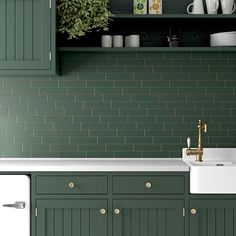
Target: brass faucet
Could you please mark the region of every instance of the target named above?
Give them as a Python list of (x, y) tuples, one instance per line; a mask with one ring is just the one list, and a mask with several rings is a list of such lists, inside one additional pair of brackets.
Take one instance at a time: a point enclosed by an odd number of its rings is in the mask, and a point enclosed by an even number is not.
[(202, 135), (202, 129), (205, 133), (208, 132), (208, 127), (207, 123), (203, 122), (200, 119), (197, 127), (198, 129), (198, 147), (194, 149), (192, 149), (190, 148), (191, 144), (191, 140), (188, 136), (187, 143), (188, 149), (186, 151), (187, 156), (196, 155), (196, 161), (200, 162), (204, 161), (202, 159), (203, 154), (203, 150)]

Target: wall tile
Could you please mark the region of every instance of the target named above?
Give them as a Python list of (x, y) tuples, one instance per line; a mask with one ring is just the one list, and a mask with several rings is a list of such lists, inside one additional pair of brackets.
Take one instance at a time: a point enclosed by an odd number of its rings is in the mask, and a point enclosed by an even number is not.
[(236, 147), (236, 54), (232, 52), (194, 52), (149, 52), (63, 53), (62, 58), (62, 76), (30, 76), (0, 77), (0, 157), (84, 157), (91, 158), (98, 157), (109, 158), (140, 157), (144, 158), (163, 157), (181, 157), (181, 149), (186, 146), (186, 137), (190, 136), (195, 144), (197, 140), (197, 125), (198, 119), (202, 119), (209, 123), (209, 132), (204, 135), (204, 145), (210, 147)]

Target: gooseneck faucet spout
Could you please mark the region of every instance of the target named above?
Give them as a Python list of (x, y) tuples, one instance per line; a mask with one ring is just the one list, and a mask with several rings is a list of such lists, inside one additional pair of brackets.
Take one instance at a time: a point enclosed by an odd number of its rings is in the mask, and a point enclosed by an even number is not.
[(196, 161), (201, 162), (204, 160), (202, 158), (203, 154), (203, 150), (202, 133), (202, 129), (205, 133), (208, 132), (208, 127), (207, 123), (203, 122), (200, 119), (197, 127), (198, 129), (198, 144), (197, 148), (193, 149), (189, 146), (191, 146), (191, 140), (188, 136), (187, 143), (187, 145), (188, 147), (186, 151), (186, 153), (188, 156), (195, 155), (196, 157)]

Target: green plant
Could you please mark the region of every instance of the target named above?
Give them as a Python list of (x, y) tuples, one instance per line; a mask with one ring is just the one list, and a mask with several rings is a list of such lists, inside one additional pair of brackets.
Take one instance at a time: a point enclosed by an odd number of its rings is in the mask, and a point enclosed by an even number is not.
[(98, 31), (102, 29), (103, 30), (108, 30), (109, 18), (111, 16), (111, 12), (108, 9), (108, 4), (109, 0), (57, 0), (57, 8), (59, 19), (59, 26), (58, 28), (59, 32), (66, 33), (68, 34), (68, 38), (71, 39), (86, 35), (86, 33), (91, 32), (94, 28)]

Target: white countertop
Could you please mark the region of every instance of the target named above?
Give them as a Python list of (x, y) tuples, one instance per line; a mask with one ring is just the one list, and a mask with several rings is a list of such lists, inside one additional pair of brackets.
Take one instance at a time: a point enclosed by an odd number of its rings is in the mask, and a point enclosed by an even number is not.
[(140, 171), (144, 172), (167, 171), (189, 171), (189, 166), (182, 161), (182, 158), (117, 158), (77, 158), (79, 159), (71, 158), (0, 158), (0, 172), (34, 172), (38, 171), (49, 172), (54, 172), (61, 171), (68, 172), (72, 171), (77, 172), (123, 172), (121, 171), (129, 172)]

